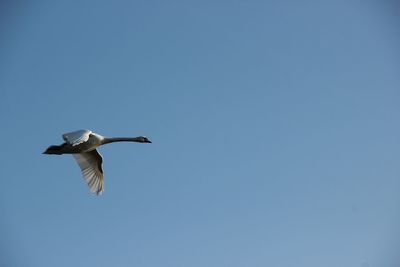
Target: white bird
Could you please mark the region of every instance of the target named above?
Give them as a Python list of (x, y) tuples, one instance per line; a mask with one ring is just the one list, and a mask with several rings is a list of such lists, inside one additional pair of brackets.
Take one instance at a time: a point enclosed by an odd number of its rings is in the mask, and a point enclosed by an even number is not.
[(52, 154), (57, 155), (68, 154), (72, 154), (80, 167), (82, 174), (90, 188), (91, 192), (95, 193), (99, 196), (104, 190), (104, 179), (102, 167), (102, 157), (96, 148), (102, 145), (114, 142), (122, 142), (127, 141), (129, 142), (152, 143), (146, 136), (132, 137), (116, 137), (112, 138), (99, 135), (89, 130), (78, 130), (78, 131), (67, 133), (62, 136), (65, 142), (60, 145), (55, 145), (49, 146), (42, 154)]

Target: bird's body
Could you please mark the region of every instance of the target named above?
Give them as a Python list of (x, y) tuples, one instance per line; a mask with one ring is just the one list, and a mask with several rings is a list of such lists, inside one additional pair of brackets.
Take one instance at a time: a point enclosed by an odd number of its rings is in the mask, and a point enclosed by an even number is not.
[(114, 142), (129, 142), (152, 143), (149, 139), (143, 136), (135, 137), (127, 137), (111, 138), (105, 137), (88, 130), (81, 130), (64, 134), (63, 137), (65, 144), (49, 146), (42, 154), (52, 154), (56, 155), (69, 154), (73, 155), (81, 169), (82, 173), (92, 192), (100, 195), (104, 189), (104, 180), (102, 166), (102, 158), (96, 149), (98, 147), (102, 145)]
[(91, 151), (95, 149), (99, 146), (103, 144), (103, 143), (106, 138), (98, 134), (92, 132), (88, 130), (80, 130), (75, 132), (63, 134), (64, 143), (58, 146), (50, 146), (45, 152), (45, 154), (59, 154), (57, 155), (66, 154), (74, 154)]

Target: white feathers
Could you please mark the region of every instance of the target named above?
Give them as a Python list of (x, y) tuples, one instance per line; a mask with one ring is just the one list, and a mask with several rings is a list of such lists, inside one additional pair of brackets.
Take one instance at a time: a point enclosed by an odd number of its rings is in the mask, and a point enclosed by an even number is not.
[(87, 183), (90, 188), (91, 192), (96, 193), (97, 195), (101, 194), (104, 190), (104, 182), (102, 166), (102, 158), (100, 154), (99, 154), (97, 150), (91, 150), (93, 151), (77, 154), (73, 154), (73, 155), (81, 169), (83, 176)]
[(75, 146), (85, 142), (89, 140), (89, 137), (91, 133), (92, 135), (92, 131), (88, 130), (79, 130), (74, 132), (63, 134), (63, 138), (67, 143), (73, 145), (71, 146)]

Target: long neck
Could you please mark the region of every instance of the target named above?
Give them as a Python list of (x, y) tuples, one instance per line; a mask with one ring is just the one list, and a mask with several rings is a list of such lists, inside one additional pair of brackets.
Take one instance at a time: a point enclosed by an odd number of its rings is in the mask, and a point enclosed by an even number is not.
[(141, 138), (139, 137), (106, 137), (102, 140), (102, 144), (106, 144), (116, 142), (141, 142)]

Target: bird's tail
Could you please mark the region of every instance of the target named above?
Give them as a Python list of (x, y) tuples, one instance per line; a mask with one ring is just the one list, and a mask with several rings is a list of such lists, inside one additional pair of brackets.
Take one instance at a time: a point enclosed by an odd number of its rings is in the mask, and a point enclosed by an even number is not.
[(62, 154), (61, 147), (63, 146), (53, 145), (51, 146), (50, 146), (42, 153), (45, 154), (53, 154), (60, 155)]

